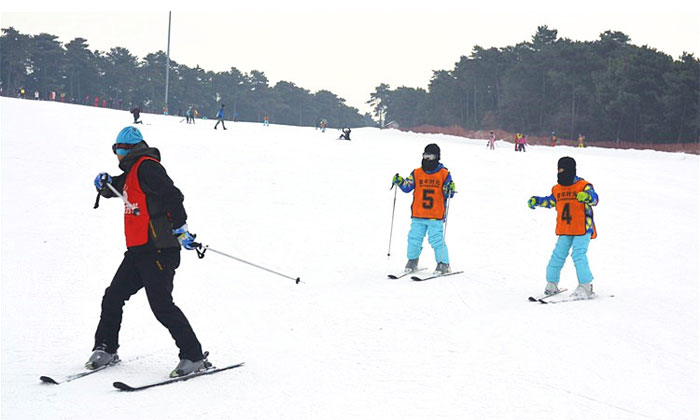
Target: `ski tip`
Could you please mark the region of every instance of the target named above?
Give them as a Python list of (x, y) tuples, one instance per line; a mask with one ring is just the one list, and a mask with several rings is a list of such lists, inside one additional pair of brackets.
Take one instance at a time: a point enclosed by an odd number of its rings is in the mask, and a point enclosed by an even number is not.
[(300, 277), (297, 277), (295, 281), (296, 284), (299, 284), (301, 282)]
[(47, 376), (41, 376), (40, 379), (43, 383), (56, 384), (57, 386), (58, 382), (54, 380), (54, 379)]
[(133, 391), (136, 390), (132, 387), (122, 382), (114, 382), (113, 385), (116, 388), (123, 391)]
[(532, 302), (536, 302), (539, 301), (535, 298), (531, 296), (527, 298), (529, 299), (528, 300)]
[(393, 274), (389, 274), (387, 277), (390, 279), (398, 279), (398, 276), (397, 276)]

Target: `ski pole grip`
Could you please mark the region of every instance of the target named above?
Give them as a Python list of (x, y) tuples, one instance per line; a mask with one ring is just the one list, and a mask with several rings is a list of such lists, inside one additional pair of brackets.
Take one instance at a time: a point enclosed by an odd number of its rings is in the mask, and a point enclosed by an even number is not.
[(201, 247), (202, 249), (202, 244), (197, 242), (192, 242), (192, 245), (196, 251), (198, 256), (198, 258), (202, 259), (204, 258), (207, 247), (204, 247), (204, 249), (200, 251)]

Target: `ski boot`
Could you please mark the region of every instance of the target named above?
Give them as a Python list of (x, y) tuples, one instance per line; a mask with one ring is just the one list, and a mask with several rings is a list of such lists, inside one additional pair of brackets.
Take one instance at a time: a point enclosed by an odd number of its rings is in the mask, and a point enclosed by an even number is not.
[(559, 293), (560, 291), (558, 287), (558, 283), (552, 282), (548, 282), (544, 291), (544, 294), (548, 296), (549, 295), (551, 295)]
[(594, 295), (592, 283), (585, 284), (579, 284), (578, 286), (571, 295), (572, 298), (581, 299), (585, 299), (589, 298)]
[(409, 259), (405, 267), (405, 272), (413, 272), (417, 271), (418, 260), (417, 258), (415, 259)]
[(181, 359), (175, 369), (171, 372), (169, 376), (173, 378), (184, 376), (204, 370), (211, 368), (212, 364), (207, 360), (208, 352), (205, 352), (202, 359), (197, 361), (193, 361), (186, 359)]
[(447, 263), (439, 262), (436, 267), (434, 274), (439, 274), (441, 275), (446, 274), (451, 272), (451, 269), (449, 263)]
[(119, 358), (116, 352), (114, 353), (110, 353), (106, 351), (106, 346), (100, 345), (96, 346), (93, 352), (85, 366), (88, 370), (94, 370), (110, 364), (114, 364), (119, 362)]

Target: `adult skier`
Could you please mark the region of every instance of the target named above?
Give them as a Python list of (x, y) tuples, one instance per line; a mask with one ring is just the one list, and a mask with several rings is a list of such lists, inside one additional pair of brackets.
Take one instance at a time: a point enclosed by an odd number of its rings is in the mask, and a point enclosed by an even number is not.
[(217, 113), (216, 118), (217, 118), (217, 122), (215, 125), (214, 129), (217, 129), (217, 126), (221, 123), (224, 130), (226, 130), (226, 128), (224, 122), (224, 109), (225, 105), (221, 104), (220, 108)]
[(351, 140), (350, 137), (351, 129), (348, 127), (346, 127), (342, 129), (342, 133), (340, 137), (338, 138), (341, 140)]
[(139, 121), (141, 109), (140, 110), (139, 106), (134, 106), (130, 111), (131, 114), (133, 114), (133, 118), (134, 118), (133, 124), (142, 124), (142, 121)]
[(434, 251), (435, 259), (437, 263), (435, 274), (445, 274), (450, 272), (449, 254), (444, 239), (444, 222), (446, 215), (446, 200), (454, 196), (455, 186), (449, 171), (440, 161), (440, 147), (436, 144), (430, 144), (425, 147), (422, 157), (421, 167), (413, 170), (408, 178), (403, 178), (397, 173), (391, 181), (406, 193), (413, 191), (413, 201), (411, 207), (412, 222), (408, 237), (407, 257), (408, 261), (405, 267), (405, 272), (412, 272), (417, 270), (419, 257), (421, 253), (423, 240), (427, 232), (429, 242)]
[(124, 221), (127, 251), (102, 300), (100, 320), (96, 330), (93, 352), (86, 364), (87, 369), (96, 369), (119, 360), (117, 353), (119, 345), (118, 337), (122, 319), (122, 309), (126, 301), (141, 289), (145, 288), (150, 307), (157, 320), (168, 329), (178, 348), (180, 361), (169, 376), (174, 377), (183, 376), (211, 366), (202, 351), (201, 345), (183, 312), (174, 304), (172, 295), (174, 275), (180, 263), (180, 246), (192, 251), (195, 235), (188, 233), (187, 215), (183, 206), (184, 197), (168, 175), (160, 162), (160, 153), (158, 149), (149, 147), (137, 128), (129, 126), (120, 131), (112, 148), (124, 173), (114, 177), (101, 172), (93, 181), (101, 196), (111, 198), (116, 196), (105, 184), (110, 183), (132, 206), (125, 205)]
[(575, 298), (586, 298), (593, 295), (593, 276), (590, 270), (586, 253), (591, 239), (596, 238), (597, 233), (593, 218), (592, 206), (598, 205), (598, 196), (591, 184), (585, 180), (576, 176), (576, 161), (570, 157), (562, 157), (558, 162), (557, 184), (552, 188), (552, 194), (545, 197), (532, 196), (528, 201), (528, 205), (532, 210), (536, 207), (550, 208), (555, 207), (557, 211), (557, 221), (555, 233), (559, 236), (557, 242), (547, 267), (546, 274), (547, 285), (544, 293), (548, 295), (559, 292), (560, 272), (570, 251), (576, 269), (579, 286), (574, 290), (571, 296)]

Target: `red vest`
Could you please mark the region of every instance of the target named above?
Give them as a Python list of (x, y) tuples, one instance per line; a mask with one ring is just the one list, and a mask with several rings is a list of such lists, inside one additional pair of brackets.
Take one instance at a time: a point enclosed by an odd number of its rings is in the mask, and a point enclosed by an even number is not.
[(151, 157), (143, 156), (135, 162), (127, 174), (123, 190), (123, 195), (134, 207), (139, 209), (139, 215), (135, 215), (132, 209), (125, 204), (124, 221), (126, 244), (127, 248), (143, 245), (148, 242), (148, 231), (150, 223), (150, 217), (146, 200), (146, 196), (141, 187), (138, 178), (138, 170), (141, 164), (146, 160), (159, 161)]
[[(570, 186), (564, 186), (557, 184), (552, 188), (552, 194), (556, 200), (557, 222), (555, 233), (558, 235), (569, 235), (578, 236), (586, 234), (586, 224), (585, 205), (577, 200), (577, 194), (583, 191), (585, 187), (589, 184), (586, 180), (581, 179)], [(593, 225), (593, 232), (591, 238), (593, 239), (598, 235)]]
[(415, 185), (414, 196), (412, 207), (412, 217), (416, 218), (435, 219), (440, 219), (444, 218), (445, 210), (445, 199), (443, 193), (443, 185), (449, 173), (446, 168), (442, 168), (438, 171), (432, 174), (428, 174), (421, 168), (416, 168), (413, 173)]

